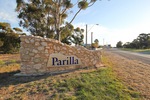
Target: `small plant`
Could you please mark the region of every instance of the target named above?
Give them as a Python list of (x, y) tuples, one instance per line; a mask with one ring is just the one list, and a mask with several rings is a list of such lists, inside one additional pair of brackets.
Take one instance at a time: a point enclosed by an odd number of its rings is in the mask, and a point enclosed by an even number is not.
[(6, 63), (4, 61), (0, 60), (0, 65), (4, 65)]
[(13, 63), (16, 63), (16, 60), (12, 60), (9, 62)]

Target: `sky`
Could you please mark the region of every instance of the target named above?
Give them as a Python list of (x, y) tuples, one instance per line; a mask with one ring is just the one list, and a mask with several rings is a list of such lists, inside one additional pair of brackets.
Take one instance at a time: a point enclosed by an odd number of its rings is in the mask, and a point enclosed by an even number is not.
[[(93, 32), (93, 40), (98, 39), (100, 45), (107, 44), (111, 44), (112, 46), (116, 46), (117, 41), (121, 41), (124, 43), (128, 42), (132, 42), (140, 33), (150, 33), (150, 8), (149, 3), (150, 5), (150, 0), (101, 0), (97, 0), (97, 2), (92, 6), (86, 9), (81, 11), (73, 22), (72, 24), (76, 27), (79, 27), (85, 29), (87, 24), (88, 36), (88, 42), (90, 45), (91, 41), (91, 32)], [(0, 22), (6, 22), (10, 23), (12, 27), (18, 27), (19, 25), (19, 19), (17, 18), (17, 14), (15, 11), (16, 4), (16, 0), (0, 0)], [(72, 9), (72, 13), (69, 13), (69, 17), (67, 19), (69, 22), (77, 10), (77, 8), (73, 8), (75, 9)], [(71, 0), (74, 2), (77, 0)], [(98, 24), (100, 25), (95, 25)], [(84, 34), (85, 36), (85, 31)], [(85, 38), (84, 41), (85, 43)]]

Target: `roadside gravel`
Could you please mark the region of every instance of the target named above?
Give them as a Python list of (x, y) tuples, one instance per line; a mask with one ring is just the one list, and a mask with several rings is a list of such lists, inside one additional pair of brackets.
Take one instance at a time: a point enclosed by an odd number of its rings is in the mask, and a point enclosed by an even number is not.
[(113, 69), (116, 73), (119, 79), (123, 80), (123, 82), (131, 88), (141, 93), (142, 96), (144, 100), (150, 100), (150, 64), (146, 64), (142, 62), (135, 60), (131, 60), (130, 58), (130, 60), (117, 54), (112, 53), (108, 51), (103, 51), (103, 56), (107, 57), (111, 64), (112, 62)]

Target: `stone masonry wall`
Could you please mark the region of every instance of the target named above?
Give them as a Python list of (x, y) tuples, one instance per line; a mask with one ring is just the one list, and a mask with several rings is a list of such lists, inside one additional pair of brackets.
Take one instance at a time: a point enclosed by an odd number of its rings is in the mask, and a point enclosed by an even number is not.
[[(100, 51), (92, 50), (88, 50), (85, 48), (81, 46), (76, 46), (78, 47), (72, 46), (70, 46), (66, 44), (60, 42), (56, 40), (45, 38), (44, 38), (37, 36), (21, 36), (21, 46), (20, 50), (21, 64), (21, 74), (36, 74), (47, 73), (57, 71), (67, 70), (79, 68), (95, 66), (96, 67), (100, 66), (101, 62), (101, 58), (100, 60), (101, 55)], [(82, 63), (82, 65), (71, 66), (67, 66), (55, 67), (49, 66), (47, 65), (50, 54), (52, 54), (53, 53), (60, 53), (64, 55), (74, 55), (80, 59)]]

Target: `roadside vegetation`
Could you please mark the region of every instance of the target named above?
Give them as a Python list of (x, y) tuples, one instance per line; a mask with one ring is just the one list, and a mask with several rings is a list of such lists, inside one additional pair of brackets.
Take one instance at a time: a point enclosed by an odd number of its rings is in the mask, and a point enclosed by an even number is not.
[(122, 48), (122, 50), (134, 52), (145, 54), (150, 54), (150, 49), (134, 49), (126, 48)]
[[(146, 34), (147, 33), (142, 33), (140, 34), (139, 35), (139, 36), (131, 42), (126, 42), (124, 45), (122, 41), (117, 42), (116, 47), (119, 48), (135, 49), (140, 49), (140, 50), (137, 51), (144, 51), (142, 50), (141, 49), (150, 49), (150, 33)], [(134, 49), (133, 51), (135, 51)], [(147, 50), (143, 50), (145, 51)]]
[[(150, 100), (150, 77), (147, 76), (150, 76), (150, 64), (147, 64), (139, 60), (142, 58), (138, 57), (135, 60), (133, 55), (127, 55), (125, 54), (121, 55), (117, 54), (107, 51), (105, 51), (104, 54), (105, 57), (109, 59), (108, 61), (110, 61), (107, 63), (110, 63), (112, 67), (114, 73), (115, 72), (117, 74), (117, 78), (118, 78), (130, 89), (140, 92), (140, 94), (142, 98), (141, 100)], [(133, 60), (132, 58), (133, 56)]]
[(81, 69), (73, 72), (61, 74), (59, 75), (48, 75), (32, 77), (21, 77), (13, 76), (14, 74), (19, 72), (20, 66), (21, 65), (17, 63), (17, 58), (14, 62), (13, 60), (13, 66), (12, 64), (6, 65), (5, 61), (10, 61), (13, 59), (4, 57), (5, 59), (6, 60), (1, 59), (4, 63), (1, 65), (0, 70), (0, 75), (4, 77), (0, 77), (1, 82), (0, 83), (1, 88), (0, 89), (0, 99), (9, 99), (7, 100), (16, 99), (28, 99), (26, 100), (33, 99), (38, 99), (45, 100), (43, 99), (58, 100), (84, 100), (82, 99), (89, 100), (99, 100), (97, 99), (106, 100), (136, 100), (140, 99), (140, 95), (138, 92), (134, 91), (123, 84), (122, 84), (121, 80), (117, 79), (116, 75), (112, 70), (111, 66), (113, 66), (106, 57), (103, 57), (103, 62), (106, 66), (98, 69)]
[(23, 31), (19, 28), (11, 28), (10, 24), (9, 23), (1, 22), (0, 23), (0, 54), (3, 53), (17, 53), (19, 52), (20, 44), (20, 40), (19, 35), (21, 35), (26, 34), (21, 32)]

